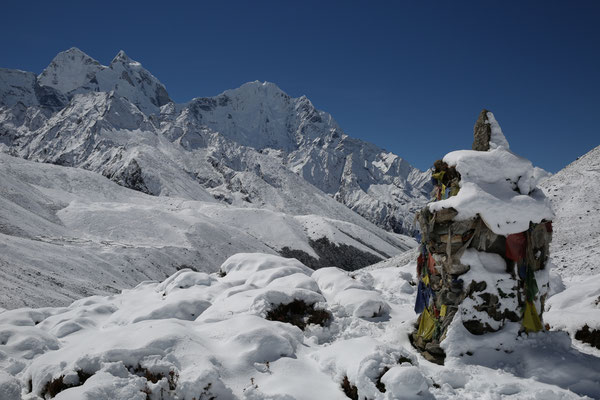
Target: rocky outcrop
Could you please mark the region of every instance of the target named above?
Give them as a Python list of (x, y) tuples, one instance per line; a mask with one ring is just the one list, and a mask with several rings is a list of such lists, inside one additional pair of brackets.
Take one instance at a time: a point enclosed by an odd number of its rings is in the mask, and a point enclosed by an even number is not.
[(575, 339), (582, 341), (582, 342), (587, 343), (596, 348), (600, 350), (600, 329), (592, 329), (586, 324), (584, 327), (577, 331), (575, 335)]
[(138, 191), (148, 194), (155, 194), (150, 191), (145, 182), (143, 176), (142, 171), (139, 165), (135, 159), (133, 159), (126, 166), (111, 174), (108, 174), (107, 177), (122, 186)]
[[(383, 258), (349, 245), (332, 243), (327, 237), (323, 237), (316, 240), (309, 239), (309, 244), (313, 249), (319, 258), (312, 257), (311, 255), (301, 250), (290, 249), (289, 247), (282, 248), (279, 252), (281, 256), (288, 258), (294, 258), (300, 261), (305, 265), (315, 270), (332, 266), (334, 265), (348, 271), (352, 271), (374, 264), (383, 260)], [(383, 257), (389, 258), (386, 254), (382, 254)]]

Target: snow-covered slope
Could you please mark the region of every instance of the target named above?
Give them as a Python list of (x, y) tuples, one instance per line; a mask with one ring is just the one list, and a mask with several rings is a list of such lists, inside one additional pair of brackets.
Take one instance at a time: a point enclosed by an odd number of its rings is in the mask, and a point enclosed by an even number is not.
[(363, 398), (376, 400), (409, 399), (560, 399), (599, 398), (598, 372), (600, 359), (574, 350), (565, 332), (546, 332), (517, 337), (519, 324), (514, 323), (498, 333), (481, 336), (452, 331), (447, 340), (453, 342), (444, 366), (427, 362), (411, 346), (408, 337), (416, 317), (413, 310), (415, 263), (399, 268), (387, 263), (351, 274), (331, 267), (314, 272), (295, 260), (264, 254), (239, 254), (228, 259), (220, 268), (221, 275), (182, 270), (161, 282), (145, 282), (116, 296), (96, 296), (76, 301), (68, 307), (15, 310), (0, 312), (0, 394), (3, 400), (29, 400), (53, 397), (58, 400), (77, 399), (189, 400), (196, 399), (299, 400)]
[(62, 108), (67, 102), (67, 98), (59, 91), (52, 87), (40, 85), (34, 73), (29, 72), (0, 68), (0, 108), (3, 106), (13, 106), (20, 102), (22, 107), (33, 106), (39, 106), (43, 107), (50, 113)]
[(553, 260), (559, 272), (565, 280), (576, 279), (583, 279), (590, 275), (600, 274), (600, 146), (595, 148), (546, 180), (540, 185), (550, 199), (556, 214), (555, 225), (551, 250)]
[(0, 104), (12, 106), (13, 105), (20, 101), (26, 104), (35, 105), (39, 104), (38, 100), (35, 95), (36, 77), (34, 73), (17, 70), (12, 70), (0, 68)]
[[(316, 266), (357, 267), (395, 255), (415, 245), (412, 239), (385, 231), (356, 216), (358, 224), (312, 214), (294, 215), (258, 208), (239, 208), (213, 201), (207, 202), (162, 196), (151, 196), (119, 186), (99, 174), (78, 169), (32, 162), (0, 153), (0, 307), (11, 308), (22, 306), (64, 305), (75, 299), (94, 294), (113, 293), (148, 279), (161, 280), (178, 269), (186, 266), (213, 273), (226, 258), (238, 252), (259, 251), (278, 255), (285, 249), (314, 262)], [(352, 250), (355, 260), (335, 263), (330, 255)], [(350, 213), (346, 208), (330, 199), (331, 203)]]
[[(557, 294), (549, 299), (545, 319), (553, 328), (567, 331), (575, 338), (582, 340), (577, 342), (581, 349), (600, 356), (599, 346), (600, 328), (600, 146), (595, 148), (540, 184), (552, 204), (555, 212), (553, 240), (551, 247), (551, 257), (555, 265), (554, 269), (562, 278), (564, 285), (559, 281), (554, 282), (553, 289)], [(586, 326), (590, 331), (590, 335), (582, 334)], [(590, 346), (595, 341), (597, 348)]]
[[(373, 145), (347, 137), (329, 114), (317, 110), (306, 97), (292, 98), (272, 83), (251, 82), (212, 98), (197, 98), (185, 104), (173, 104), (161, 83), (139, 64), (120, 52), (109, 66), (104, 66), (74, 47), (58, 55), (37, 79), (30, 73), (0, 69), (0, 150), (33, 160), (85, 168), (103, 174), (121, 185), (155, 195), (170, 195), (206, 201), (209, 197), (238, 206), (253, 205), (285, 212), (326, 214), (330, 211), (314, 212), (319, 206), (301, 193), (314, 192), (314, 187), (381, 227), (400, 233), (412, 233), (414, 212), (423, 204), (429, 191), (429, 172), (424, 173), (412, 167), (404, 160)], [(287, 199), (274, 193), (287, 193)]]

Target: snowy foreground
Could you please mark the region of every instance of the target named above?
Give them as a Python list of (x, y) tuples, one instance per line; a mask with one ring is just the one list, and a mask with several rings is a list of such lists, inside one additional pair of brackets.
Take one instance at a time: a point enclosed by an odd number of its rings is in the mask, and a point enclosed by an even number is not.
[[(547, 332), (518, 337), (519, 324), (507, 325), (501, 332), (473, 337), (455, 320), (445, 341), (447, 357), (444, 367), (425, 361), (412, 347), (407, 337), (414, 325), (414, 263), (399, 266), (412, 255), (400, 256), (351, 274), (333, 267), (312, 271), (298, 261), (265, 254), (238, 254), (228, 259), (214, 275), (182, 269), (163, 282), (145, 282), (116, 296), (84, 298), (65, 308), (20, 309), (0, 312), (0, 396), (1, 400), (50, 398), (63, 399), (311, 399), (345, 399), (357, 395), (361, 399), (567, 399), (600, 397), (600, 360), (591, 348), (576, 350), (566, 332)], [(556, 320), (574, 300), (572, 296), (556, 302), (546, 315)], [(294, 302), (298, 307), (286, 311), (279, 306)], [(560, 288), (560, 278), (553, 275), (552, 281)], [(297, 326), (276, 319), (294, 321)]]

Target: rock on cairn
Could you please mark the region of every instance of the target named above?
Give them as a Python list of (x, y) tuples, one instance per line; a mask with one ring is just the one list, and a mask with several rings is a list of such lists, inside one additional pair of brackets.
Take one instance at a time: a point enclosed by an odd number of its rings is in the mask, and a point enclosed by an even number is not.
[(554, 216), (548, 201), (536, 184), (539, 169), (533, 167), (531, 162), (512, 153), (499, 125), (491, 112), (483, 109), (475, 125), (473, 150), (454, 151), (434, 163), (432, 179), (434, 185), (433, 198), (417, 215), (422, 237), (417, 266), (419, 282), (415, 311), (419, 313), (418, 326), (411, 338), (414, 345), (427, 359), (442, 364), (445, 357), (443, 342), (451, 325), (462, 323), (471, 334), (479, 335), (500, 330), (508, 323), (520, 323), (524, 332), (543, 331), (542, 314), (549, 285), (548, 272), (549, 249), (552, 233), (551, 221)]

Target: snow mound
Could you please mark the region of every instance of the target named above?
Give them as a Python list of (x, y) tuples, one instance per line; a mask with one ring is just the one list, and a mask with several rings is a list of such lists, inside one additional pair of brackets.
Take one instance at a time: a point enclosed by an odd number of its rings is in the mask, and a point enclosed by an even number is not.
[(0, 371), (0, 398), (4, 400), (21, 400), (21, 387), (19, 381), (11, 375), (4, 371)]
[[(378, 340), (368, 337), (361, 337), (347, 340), (341, 340), (317, 352), (313, 355), (321, 370), (330, 374), (338, 381), (346, 379), (350, 384), (355, 386), (360, 394), (368, 398), (377, 398), (382, 396), (382, 390), (377, 385), (386, 372), (400, 362), (411, 364), (417, 364), (416, 358), (400, 348), (387, 345)], [(396, 379), (391, 378), (390, 384)], [(402, 385), (401, 381), (396, 383)], [(427, 388), (427, 382), (424, 387)]]
[[(572, 337), (577, 338), (577, 331), (581, 329), (586, 325), (593, 330), (600, 330), (600, 275), (596, 274), (588, 277), (588, 279), (583, 281), (574, 281), (563, 291), (549, 298), (544, 316), (544, 319), (553, 329), (567, 331)], [(600, 355), (600, 349), (593, 349), (590, 345), (585, 345), (586, 351)]]
[(487, 151), (460, 150), (449, 153), (442, 159), (450, 166), (454, 166), (460, 174), (460, 190), (458, 194), (447, 199), (428, 204), (431, 211), (437, 211), (447, 208), (454, 208), (458, 213), (454, 220), (464, 220), (473, 218), (479, 215), (491, 231), (499, 235), (506, 235), (525, 231), (529, 228), (530, 222), (538, 223), (544, 220), (552, 220), (554, 215), (549, 202), (541, 190), (536, 187), (537, 182), (536, 178), (537, 174), (531, 162), (512, 153), (502, 146)]
[(329, 302), (330, 303), (343, 305), (347, 313), (358, 318), (376, 318), (388, 315), (390, 308), (377, 292), (369, 289), (365, 285), (349, 276), (347, 272), (335, 267), (323, 268), (314, 272), (311, 276), (317, 283)]
[[(290, 273), (302, 273), (310, 276), (313, 271), (294, 258), (282, 258), (278, 256), (261, 254), (240, 253), (231, 257), (224, 262), (220, 269), (229, 279), (251, 279), (254, 283), (257, 279), (255, 273), (269, 270), (268, 274), (273, 278), (268, 281), (263, 282), (263, 286), (269, 283), (275, 278), (271, 273), (284, 270)], [(278, 271), (270, 271), (275, 269)]]
[(395, 366), (384, 374), (380, 381), (386, 386), (386, 399), (398, 399), (400, 398), (409, 400), (432, 399), (436, 399), (428, 390), (429, 386), (426, 378), (418, 368), (413, 366)]

